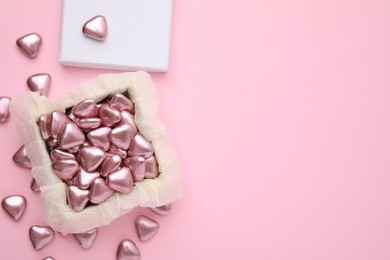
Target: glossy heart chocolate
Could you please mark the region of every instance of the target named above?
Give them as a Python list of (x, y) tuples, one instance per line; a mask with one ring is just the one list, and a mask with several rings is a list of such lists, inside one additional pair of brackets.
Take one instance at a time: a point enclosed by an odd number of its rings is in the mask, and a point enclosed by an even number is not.
[(155, 236), (158, 231), (159, 227), (159, 224), (155, 221), (147, 217), (143, 216), (139, 216), (138, 218), (137, 216), (135, 223), (138, 236), (141, 241), (145, 241), (149, 240), (154, 236)]
[(29, 232), (29, 236), (33, 246), (36, 250), (40, 249), (46, 245), (51, 242), (54, 237), (54, 233), (53, 229), (47, 226), (37, 226), (35, 225), (30, 228)]
[(2, 206), (5, 211), (10, 216), (16, 221), (18, 221), (21, 217), (26, 207), (26, 202), (27, 204), (25, 197), (20, 195), (12, 195), (14, 196), (9, 196), (3, 199), (2, 202)]
[(87, 249), (91, 247), (98, 234), (98, 230), (96, 228), (89, 231), (83, 233), (75, 234), (73, 235), (79, 243), (82, 248)]
[(0, 123), (2, 123), (6, 122), (8, 118), (10, 113), (9, 109), (10, 101), (11, 103), (11, 98), (6, 96), (2, 96), (1, 98), (0, 96)]
[(16, 40), (16, 44), (20, 51), (30, 58), (35, 58), (37, 55), (41, 45), (42, 39), (42, 38), (39, 34), (35, 33), (31, 33), (21, 37)]
[(22, 145), (16, 152), (13, 156), (13, 161), (17, 164), (25, 168), (30, 169), (32, 168), (31, 162), (27, 155), (27, 153), (26, 149), (24, 145)]
[(51, 78), (50, 74), (44, 73), (38, 73), (28, 77), (27, 81), (27, 85), (32, 92), (38, 92), (40, 95), (47, 96), (51, 83)]
[(117, 260), (139, 260), (141, 257), (140, 251), (139, 250), (135, 244), (130, 240), (126, 239), (121, 241), (118, 247), (116, 257)]
[(103, 15), (98, 15), (86, 21), (82, 28), (82, 31), (84, 35), (95, 40), (99, 41), (103, 41), (106, 39), (107, 33), (107, 24), (106, 19)]

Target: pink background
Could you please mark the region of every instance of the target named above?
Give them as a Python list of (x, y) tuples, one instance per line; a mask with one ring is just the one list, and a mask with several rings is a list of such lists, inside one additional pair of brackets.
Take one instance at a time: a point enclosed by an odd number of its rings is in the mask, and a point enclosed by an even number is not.
[[(4, 214), (0, 214), (0, 259), (40, 259), (51, 254), (57, 259), (113, 259), (120, 239), (133, 239), (142, 251), (143, 259), (274, 259), (299, 260), (360, 259), (375, 260), (390, 259), (390, 71), (390, 2), (386, 0), (294, 0), (248, 0), (244, 1), (208, 0), (176, 0), (175, 4), (170, 71), (165, 74), (152, 74), (161, 97), (160, 116), (167, 125), (173, 144), (180, 155), (185, 191), (184, 198), (173, 205), (173, 212), (167, 217), (161, 217), (146, 209), (140, 209), (99, 230), (99, 236), (90, 250), (82, 250), (73, 237), (56, 236), (52, 243), (39, 251), (32, 250), (27, 231), (32, 224), (44, 224), (39, 196), (29, 190), (31, 178), (28, 171), (15, 166), (10, 157), (22, 144), (11, 122), (0, 126), (1, 162), (0, 198), (16, 193), (28, 197), (28, 207), (20, 222), (14, 222)], [(59, 94), (71, 91), (76, 84), (105, 71), (64, 67), (58, 63), (61, 10), (61, 1), (45, 0), (15, 0), (0, 2), (0, 19), (1, 95), (13, 96), (27, 90), (25, 80), (29, 75), (39, 72), (49, 72), (54, 79), (49, 97), (54, 100)], [(33, 30), (43, 35), (44, 43), (37, 59), (29, 60), (17, 50), (14, 39)], [(134, 229), (134, 218), (141, 213), (156, 219), (162, 227), (156, 237), (145, 243), (139, 242)]]

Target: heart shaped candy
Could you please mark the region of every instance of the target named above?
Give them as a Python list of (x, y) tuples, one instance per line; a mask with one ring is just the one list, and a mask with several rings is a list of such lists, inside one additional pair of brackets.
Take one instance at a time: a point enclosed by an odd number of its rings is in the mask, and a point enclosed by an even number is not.
[(65, 152), (61, 150), (57, 149), (53, 149), (50, 154), (51, 159), (53, 162), (59, 160), (75, 160), (75, 156), (73, 154)]
[(69, 180), (73, 177), (79, 168), (79, 164), (74, 160), (59, 160), (52, 162), (52, 168), (55, 174), (64, 181)]
[(9, 107), (11, 100), (11, 98), (10, 97), (2, 96), (4, 97), (0, 97), (0, 123), (5, 123), (8, 118), (10, 113), (9, 111)]
[(82, 233), (72, 235), (77, 239), (82, 248), (87, 249), (91, 247), (98, 234), (98, 230), (96, 228), (89, 231)]
[(51, 123), (50, 127), (51, 131), (51, 136), (56, 139), (58, 138), (63, 128), (66, 124), (71, 122), (71, 121), (68, 116), (67, 116), (63, 113), (58, 111), (54, 111), (51, 115)]
[(144, 138), (140, 133), (137, 133), (134, 137), (129, 151), (128, 152), (129, 156), (132, 157), (137, 156), (141, 156), (145, 158), (149, 158), (154, 153), (154, 149), (151, 143)]
[(31, 190), (35, 192), (39, 192), (40, 191), (40, 187), (34, 178), (33, 179), (30, 186)]
[(81, 102), (75, 106), (73, 107), (72, 112), (76, 117), (81, 118), (97, 117), (98, 115), (99, 110), (97, 105), (95, 101), (91, 99), (88, 99)]
[(29, 88), (32, 92), (39, 92), (40, 95), (47, 96), (51, 83), (51, 77), (49, 74), (45, 73), (40, 73), (30, 76), (27, 80), (27, 84)]
[(126, 150), (123, 150), (116, 146), (117, 145), (111, 144), (109, 151), (109, 153), (113, 154), (117, 154), (118, 155), (123, 159), (125, 159), (127, 157), (127, 153)]
[(117, 93), (119, 94), (114, 94), (111, 99), (110, 104), (113, 107), (119, 110), (120, 111), (127, 111), (132, 112), (134, 108), (134, 105), (132, 101), (122, 94), (121, 94)]
[(112, 189), (119, 192), (126, 194), (130, 193), (133, 187), (133, 180), (132, 175), (129, 168), (125, 167), (122, 167), (122, 168), (109, 174), (107, 177), (106, 182), (107, 180), (107, 185)]
[(119, 155), (115, 154), (106, 154), (106, 156), (101, 166), (101, 174), (103, 177), (107, 177), (108, 174), (118, 169), (121, 164), (122, 160), (122, 159)]
[(104, 41), (106, 37), (107, 33), (107, 24), (106, 20), (104, 16), (98, 15), (88, 20), (83, 26), (82, 31), (84, 35), (90, 38), (94, 39), (98, 41)]
[(130, 125), (122, 125), (113, 129), (109, 135), (109, 140), (110, 138), (111, 143), (124, 150), (128, 150), (132, 141), (133, 138), (136, 132)]
[(121, 241), (118, 247), (116, 257), (117, 260), (139, 260), (141, 256), (140, 253), (139, 249), (137, 247), (131, 240), (126, 239)]
[(85, 139), (85, 138), (84, 134), (76, 124), (72, 122), (66, 124), (58, 140), (59, 146), (64, 149), (67, 149), (77, 147), (84, 143)]
[(97, 204), (102, 202), (109, 198), (114, 192), (106, 183), (102, 178), (98, 178), (92, 183), (90, 191), (90, 201), (93, 203)]
[(45, 226), (37, 226), (35, 225), (30, 228), (29, 233), (30, 239), (34, 248), (38, 250), (46, 245), (51, 242), (54, 236), (54, 232), (52, 228)]
[(45, 115), (42, 115), (39, 119), (39, 123), (38, 123), (41, 135), (43, 140), (48, 140), (51, 136), (51, 127), (50, 129), (51, 121), (51, 115), (49, 114)]
[(111, 131), (111, 128), (107, 127), (100, 127), (100, 128), (90, 131), (87, 136), (88, 140), (91, 144), (100, 148), (106, 151), (110, 148), (110, 142), (108, 136)]
[(100, 165), (104, 159), (105, 157), (105, 152), (101, 149), (97, 147), (91, 146), (86, 146), (88, 147), (83, 147), (79, 152), (79, 159), (81, 163), (81, 164), (87, 172), (94, 172)]
[(124, 165), (130, 168), (133, 176), (134, 181), (140, 181), (144, 179), (145, 177), (145, 158), (144, 158), (140, 156), (138, 156), (134, 157), (126, 158), (124, 161)]
[(98, 128), (101, 124), (101, 122), (102, 122), (100, 118), (83, 118), (76, 121), (77, 125), (83, 130), (86, 131), (90, 131), (90, 130)]
[(3, 199), (2, 202), (2, 206), (5, 211), (16, 221), (18, 221), (22, 215), (25, 209), (26, 205), (26, 200), (24, 196), (16, 195), (12, 195), (14, 196), (9, 196)]
[(151, 219), (144, 216), (140, 216), (136, 218), (136, 228), (138, 236), (141, 241), (146, 241), (152, 238), (157, 233), (159, 228), (159, 224), (155, 221)]
[(28, 57), (30, 58), (34, 58), (37, 56), (42, 40), (41, 36), (39, 34), (35, 33), (31, 33), (23, 36), (17, 39), (16, 44), (20, 50), (21, 51)]
[(78, 188), (83, 189), (88, 189), (93, 181), (97, 178), (100, 177), (100, 173), (99, 172), (95, 172), (91, 173), (87, 172), (81, 167), (80, 167), (77, 173), (75, 178), (75, 182)]
[(99, 116), (102, 120), (102, 125), (110, 127), (116, 126), (115, 125), (120, 122), (121, 118), (121, 112), (116, 109), (106, 104), (102, 104), (99, 110)]
[(169, 204), (161, 206), (160, 207), (152, 208), (150, 206), (149, 210), (150, 209), (154, 212), (160, 215), (165, 216), (169, 214), (171, 210), (171, 205)]
[(84, 208), (88, 202), (89, 198), (89, 191), (87, 190), (82, 190), (75, 186), (68, 186), (66, 190), (66, 191), (68, 202), (71, 208), (76, 211), (80, 211), (84, 209)]
[(24, 145), (22, 145), (13, 156), (13, 161), (19, 165), (25, 168), (31, 169), (32, 167), (30, 159), (28, 158), (26, 149)]
[(151, 157), (145, 160), (145, 178), (148, 179), (153, 179), (157, 177), (158, 175), (158, 164), (156, 159), (155, 156), (151, 156)]
[(133, 127), (134, 131), (138, 131), (138, 129), (135, 122), (134, 117), (134, 116), (127, 111), (121, 111), (121, 120), (118, 125), (129, 125)]

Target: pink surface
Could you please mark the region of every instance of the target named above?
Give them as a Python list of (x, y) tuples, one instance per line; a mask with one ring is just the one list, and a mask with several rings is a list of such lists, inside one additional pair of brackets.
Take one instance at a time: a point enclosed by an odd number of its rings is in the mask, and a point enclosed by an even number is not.
[[(30, 192), (30, 173), (14, 165), (11, 158), (21, 143), (11, 122), (1, 125), (0, 141), (4, 148), (0, 150), (1, 166), (0, 198), (12, 194), (24, 194), (28, 199), (28, 207), (20, 222), (15, 223), (4, 214), (0, 214), (0, 259), (40, 259), (51, 254), (57, 259), (113, 259), (120, 239), (130, 238), (139, 246), (144, 259), (284, 259), (288, 260), (371, 259), (390, 259), (390, 173), (390, 47), (390, 2), (385, 0), (307, 1), (269, 0), (237, 1), (175, 0), (171, 64), (168, 74), (153, 74), (161, 97), (160, 115), (167, 125), (172, 141), (180, 155), (186, 196), (174, 205), (171, 215), (163, 218), (146, 209), (139, 209), (101, 229), (93, 248), (83, 251), (72, 237), (56, 236), (52, 243), (39, 251), (33, 250), (28, 237), (28, 228), (34, 224), (43, 224), (39, 196)], [(0, 2), (0, 19), (1, 95), (14, 96), (26, 90), (25, 78), (34, 73), (47, 71), (54, 77), (50, 98), (71, 90), (76, 84), (105, 71), (63, 67), (58, 63), (61, 7), (61, 1), (42, 0), (38, 1), (15, 0)], [(33, 31), (39, 32), (45, 40), (37, 60), (29, 60), (16, 49), (15, 38)], [(156, 219), (161, 225), (159, 233), (150, 241), (142, 244), (135, 235), (134, 218), (141, 213)]]

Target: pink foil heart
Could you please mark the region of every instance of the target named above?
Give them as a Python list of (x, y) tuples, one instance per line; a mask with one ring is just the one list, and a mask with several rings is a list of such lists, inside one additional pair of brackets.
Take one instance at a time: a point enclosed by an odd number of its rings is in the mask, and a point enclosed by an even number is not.
[(91, 247), (98, 234), (98, 230), (96, 228), (89, 231), (83, 233), (75, 234), (73, 235), (79, 243), (80, 244), (82, 248), (87, 249)]
[(102, 122), (100, 118), (84, 118), (76, 121), (77, 125), (84, 131), (90, 131), (90, 130), (98, 128), (101, 124), (101, 122)]
[(86, 146), (88, 147), (83, 147), (79, 152), (79, 159), (83, 168), (88, 172), (94, 172), (100, 165), (104, 159), (105, 157), (105, 152), (101, 149), (97, 147), (91, 146)]
[(119, 124), (120, 125), (129, 125), (133, 127), (134, 131), (138, 131), (138, 129), (135, 122), (134, 117), (134, 116), (127, 111), (122, 111), (121, 114), (121, 120)]
[(59, 146), (64, 149), (74, 148), (75, 147), (79, 146), (84, 143), (85, 139), (84, 133), (80, 130), (80, 129), (75, 123), (71, 122), (71, 123), (66, 124), (58, 140), (59, 142)]
[(106, 20), (104, 16), (98, 15), (88, 20), (83, 26), (82, 31), (84, 35), (95, 40), (100, 41), (104, 41), (106, 37), (107, 33), (107, 24)]
[(88, 140), (91, 144), (100, 148), (106, 151), (110, 148), (110, 142), (108, 137), (110, 132), (111, 132), (111, 128), (107, 127), (102, 127), (97, 129), (96, 129), (89, 132), (87, 136)]
[(32, 168), (31, 162), (27, 155), (27, 153), (26, 149), (24, 145), (22, 145), (16, 152), (13, 156), (13, 161), (17, 164), (25, 168), (30, 169)]
[(73, 107), (72, 112), (76, 117), (81, 118), (97, 117), (99, 112), (98, 107), (95, 101), (91, 99), (88, 99), (81, 102), (75, 106)]
[(106, 104), (104, 104), (100, 107), (99, 112), (99, 116), (102, 120), (102, 125), (110, 127), (114, 127), (115, 125), (121, 121), (121, 112), (116, 109)]
[(140, 156), (138, 156), (134, 157), (126, 158), (123, 163), (124, 163), (124, 165), (130, 168), (133, 176), (134, 181), (140, 181), (144, 179), (145, 177), (145, 158), (144, 158)]
[(50, 154), (51, 159), (53, 162), (59, 160), (75, 160), (75, 156), (73, 154), (65, 152), (61, 150), (57, 149), (53, 149)]
[(144, 138), (140, 133), (137, 133), (134, 137), (129, 151), (128, 152), (129, 156), (132, 157), (137, 156), (141, 156), (145, 158), (149, 158), (154, 153), (154, 149), (151, 143)]
[(10, 101), (11, 103), (11, 98), (6, 96), (2, 96), (1, 98), (0, 96), (0, 123), (2, 123), (6, 122), (8, 118), (10, 113), (9, 109)]
[(100, 177), (100, 173), (99, 172), (95, 172), (91, 173), (85, 171), (80, 167), (77, 173), (75, 178), (75, 182), (78, 188), (83, 189), (88, 189), (93, 181), (99, 177)]
[(111, 173), (108, 175), (106, 180), (109, 187), (114, 190), (122, 193), (127, 194), (131, 192), (133, 185), (133, 180), (132, 175), (130, 169), (126, 167), (122, 167), (122, 168), (116, 171)]
[(10, 216), (16, 221), (18, 221), (21, 217), (25, 209), (26, 205), (26, 200), (24, 196), (16, 195), (12, 195), (14, 196), (9, 196), (3, 199), (2, 202), (2, 206), (3, 208), (8, 214)]
[(55, 174), (64, 181), (69, 180), (74, 176), (79, 168), (79, 164), (74, 160), (59, 160), (52, 162), (52, 167)]
[(88, 203), (89, 197), (89, 191), (80, 189), (78, 187), (74, 186), (68, 186), (66, 190), (67, 198), (69, 204), (72, 209), (78, 212), (79, 211), (83, 210), (87, 203)]
[(169, 204), (165, 205), (159, 207), (153, 208), (150, 207), (151, 210), (156, 213), (160, 215), (165, 216), (169, 214), (171, 210), (171, 205)]
[(90, 201), (93, 203), (97, 204), (102, 202), (109, 198), (109, 197), (113, 195), (114, 191), (110, 188), (102, 178), (98, 178), (92, 183), (90, 191)]
[(111, 143), (124, 150), (128, 150), (132, 141), (133, 138), (136, 132), (135, 131), (131, 126), (127, 125), (122, 125), (113, 129), (109, 135), (109, 140), (110, 138)]
[(157, 233), (159, 228), (159, 224), (155, 221), (151, 219), (144, 216), (139, 216), (138, 218), (137, 216), (135, 223), (138, 236), (141, 241), (146, 241), (152, 238)]
[(38, 250), (46, 245), (51, 242), (54, 237), (54, 232), (52, 228), (45, 226), (35, 226), (37, 225), (30, 227), (29, 233), (30, 239), (34, 248)]
[(38, 93), (42, 96), (47, 96), (51, 83), (51, 78), (50, 74), (44, 73), (39, 73), (31, 76), (27, 79), (27, 84), (29, 88), (32, 92), (40, 92)]
[(110, 103), (111, 106), (119, 110), (120, 111), (129, 111), (129, 112), (133, 111), (134, 107), (134, 105), (132, 101), (122, 94), (116, 94), (112, 96)]
[(39, 118), (39, 123), (38, 123), (41, 135), (43, 140), (48, 140), (51, 136), (51, 127), (50, 129), (51, 121), (51, 115), (49, 114), (45, 115), (44, 115)]
[(137, 247), (131, 240), (125, 239), (126, 240), (122, 240), (119, 245), (117, 250), (116, 257), (117, 260), (139, 260), (141, 257), (139, 249)]
[(103, 177), (107, 177), (108, 174), (118, 169), (121, 164), (122, 160), (122, 159), (119, 155), (113, 154), (106, 154), (106, 156), (102, 163), (101, 168), (101, 174)]
[(58, 111), (54, 111), (51, 115), (51, 123), (50, 127), (51, 131), (51, 136), (56, 139), (58, 138), (61, 132), (66, 124), (71, 122), (71, 121), (68, 116), (67, 116), (63, 113)]
[(158, 164), (156, 159), (155, 156), (153, 156), (145, 160), (145, 178), (148, 179), (153, 179), (157, 177), (158, 175)]
[(123, 159), (125, 159), (127, 157), (127, 153), (126, 151), (121, 149), (113, 144), (110, 146), (109, 153), (120, 155), (119, 156)]
[(33, 192), (40, 192), (40, 187), (34, 178), (33, 179), (31, 183), (30, 187)]
[(17, 39), (16, 44), (18, 46), (19, 50), (23, 52), (26, 56), (30, 58), (34, 58), (37, 56), (42, 40), (41, 36), (39, 34), (35, 33), (31, 33), (23, 36)]

